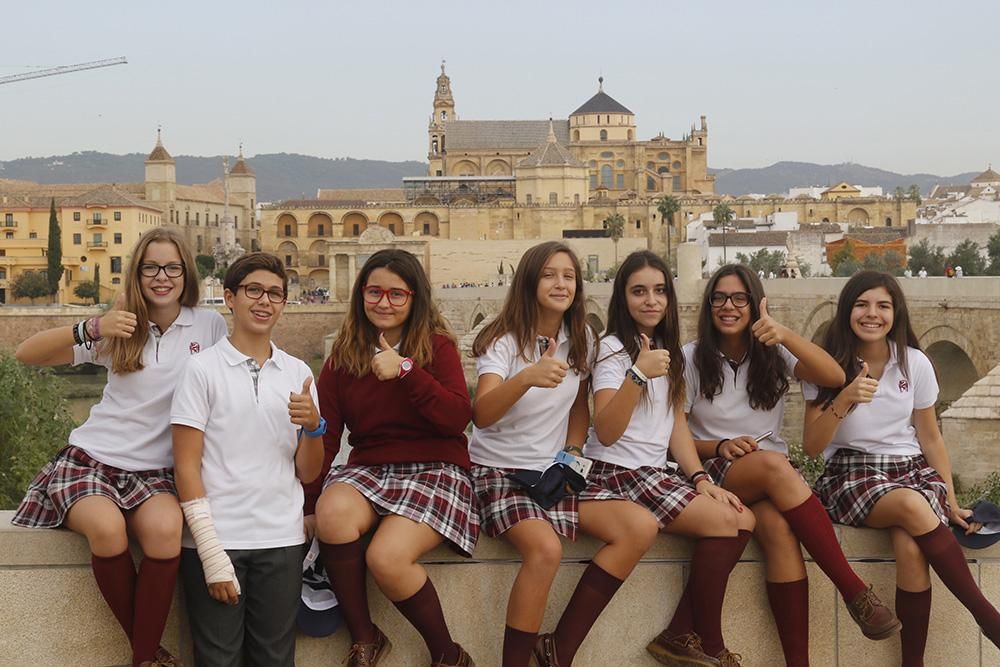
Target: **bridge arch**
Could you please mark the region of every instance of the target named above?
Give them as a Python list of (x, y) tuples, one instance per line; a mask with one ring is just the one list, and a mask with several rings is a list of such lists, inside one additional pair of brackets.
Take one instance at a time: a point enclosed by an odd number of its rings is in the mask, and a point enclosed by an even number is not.
[(828, 328), (834, 317), (836, 310), (836, 302), (832, 300), (828, 300), (816, 305), (806, 318), (803, 326), (800, 332), (802, 336), (815, 343), (820, 344)]

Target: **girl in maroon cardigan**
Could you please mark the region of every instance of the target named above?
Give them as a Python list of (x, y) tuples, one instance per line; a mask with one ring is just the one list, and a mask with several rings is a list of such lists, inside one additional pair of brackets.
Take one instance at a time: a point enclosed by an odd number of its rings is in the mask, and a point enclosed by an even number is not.
[[(470, 556), (479, 535), (478, 515), (468, 471), (470, 464), (464, 430), (471, 418), (471, 405), (455, 340), (432, 300), (429, 281), (417, 259), (408, 252), (390, 249), (374, 253), (363, 267), (353, 288), (349, 311), (318, 381), (320, 411), (327, 423), (324, 470), (328, 469), (339, 450), (343, 427), (349, 428), (352, 450), (346, 465), (331, 468), (321, 484), (306, 485), (307, 530), (318, 531), (322, 559), (354, 643), (348, 656), (348, 666), (370, 667), (378, 664), (391, 650), (391, 643), (370, 618), (366, 589), (366, 571), (370, 569), (377, 585), (424, 638), (434, 666), (472, 666), (471, 658), (451, 637), (435, 590), (418, 558), (444, 541)], [(366, 550), (361, 538), (374, 528), (375, 532)]]

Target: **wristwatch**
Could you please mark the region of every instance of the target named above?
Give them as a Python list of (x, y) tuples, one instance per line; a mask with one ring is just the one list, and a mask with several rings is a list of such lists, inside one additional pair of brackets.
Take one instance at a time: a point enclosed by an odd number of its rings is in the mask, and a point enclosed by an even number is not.
[(408, 357), (401, 359), (400, 366), (400, 370), (398, 378), (402, 378), (411, 372), (414, 367), (414, 363), (412, 359)]
[(319, 423), (317, 427), (314, 431), (308, 431), (303, 427), (301, 430), (302, 434), (309, 437), (316, 437), (321, 436), (325, 434), (327, 429), (327, 423), (325, 419), (321, 415)]

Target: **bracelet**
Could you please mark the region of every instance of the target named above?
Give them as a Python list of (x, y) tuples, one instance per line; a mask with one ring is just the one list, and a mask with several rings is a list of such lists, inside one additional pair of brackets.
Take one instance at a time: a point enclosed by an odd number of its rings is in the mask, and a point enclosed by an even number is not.
[(636, 370), (635, 366), (634, 366), (626, 371), (626, 377), (628, 378), (635, 384), (641, 388), (643, 388), (647, 385), (648, 381), (641, 373)]
[(570, 446), (566, 447), (564, 451), (565, 451), (576, 456), (583, 457), (584, 455), (582, 448), (574, 445), (575, 446)]
[(84, 344), (84, 340), (81, 338), (80, 331), (80, 321), (72, 326), (72, 333), (75, 344), (79, 346)]
[(86, 320), (85, 329), (88, 338), (92, 341), (96, 342), (101, 340), (100, 331), (99, 318), (96, 317)]
[(636, 376), (637, 376), (645, 383), (649, 383), (649, 379), (634, 363), (630, 369)]
[(690, 480), (693, 485), (697, 485), (698, 482), (704, 479), (710, 483), (714, 484), (714, 482), (708, 473), (704, 470), (699, 470), (690, 476)]
[(311, 431), (306, 430), (303, 426), (300, 430), (301, 434), (310, 437), (316, 437), (321, 436), (325, 434), (327, 429), (327, 423), (325, 419), (321, 415), (319, 423), (316, 429)]
[(730, 441), (730, 439), (726, 438), (724, 439), (719, 440), (715, 448), (715, 457), (719, 457), (720, 455), (720, 449), (722, 445), (726, 442)]

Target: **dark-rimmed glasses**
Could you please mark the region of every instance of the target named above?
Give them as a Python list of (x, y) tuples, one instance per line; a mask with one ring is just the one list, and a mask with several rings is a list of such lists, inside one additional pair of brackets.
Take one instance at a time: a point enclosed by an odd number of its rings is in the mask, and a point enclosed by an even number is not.
[(734, 292), (729, 294), (719, 291), (711, 292), (709, 299), (710, 306), (717, 308), (723, 308), (727, 301), (731, 301), (733, 306), (737, 308), (744, 308), (750, 303), (751, 295), (746, 292)]
[(242, 288), (246, 296), (252, 300), (258, 300), (266, 293), (269, 301), (273, 304), (278, 304), (283, 303), (286, 299), (286, 294), (282, 289), (278, 288), (265, 289), (262, 285), (254, 283), (248, 284), (240, 284), (237, 289)]
[(139, 271), (142, 276), (149, 278), (156, 278), (162, 270), (168, 278), (177, 278), (184, 275), (185, 269), (184, 264), (175, 263), (160, 265), (152, 263), (145, 263), (140, 265)]
[(387, 298), (390, 305), (398, 307), (405, 305), (414, 292), (409, 290), (394, 288), (385, 289), (378, 286), (366, 286), (362, 292), (365, 302), (372, 305), (376, 305), (382, 301), (383, 297)]

